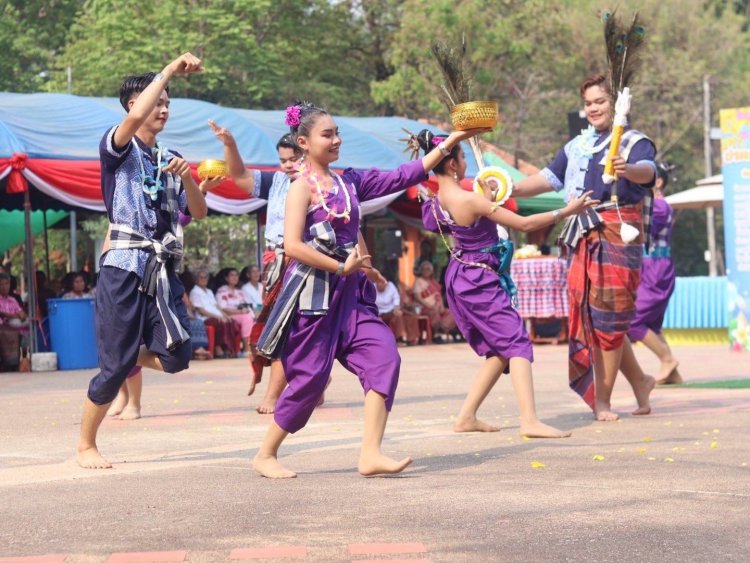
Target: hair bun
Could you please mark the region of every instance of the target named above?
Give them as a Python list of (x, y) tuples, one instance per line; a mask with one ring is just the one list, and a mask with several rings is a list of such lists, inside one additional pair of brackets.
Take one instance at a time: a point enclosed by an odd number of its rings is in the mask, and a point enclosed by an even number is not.
[(433, 144), (434, 135), (430, 130), (424, 129), (418, 133), (417, 137), (416, 137), (420, 147), (425, 154), (429, 153), (434, 147)]

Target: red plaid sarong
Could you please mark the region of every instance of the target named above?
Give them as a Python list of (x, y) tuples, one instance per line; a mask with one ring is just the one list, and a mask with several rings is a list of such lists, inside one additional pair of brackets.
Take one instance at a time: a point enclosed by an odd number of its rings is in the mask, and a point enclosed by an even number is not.
[[(263, 306), (258, 316), (255, 320), (250, 336), (250, 343), (252, 354), (252, 366), (256, 383), (260, 382), (262, 378), (263, 367), (270, 365), (270, 360), (257, 353), (257, 344), (267, 320), (282, 288), (284, 275), (289, 262), (289, 258), (285, 256), (282, 267), (275, 284), (269, 288), (264, 281)], [(266, 250), (263, 255), (263, 268), (265, 273), (267, 267), (273, 262), (276, 256), (275, 251), (271, 250)]]
[[(635, 303), (642, 258), (642, 236), (626, 245), (620, 237), (620, 223), (616, 210), (600, 211), (603, 223), (580, 240), (569, 260), (568, 279), (569, 311), (569, 385), (593, 410), (595, 397), (593, 359), (594, 347), (607, 351), (618, 349), (622, 344), (635, 313)], [(632, 225), (642, 229), (641, 207), (621, 207), (622, 220)]]

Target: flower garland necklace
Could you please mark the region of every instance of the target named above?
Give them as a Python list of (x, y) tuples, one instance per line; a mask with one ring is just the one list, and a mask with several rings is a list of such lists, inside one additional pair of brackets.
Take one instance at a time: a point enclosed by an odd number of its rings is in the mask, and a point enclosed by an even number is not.
[(328, 207), (325, 197), (330, 191), (325, 191), (323, 183), (319, 175), (311, 170), (303, 163), (299, 167), (301, 177), (305, 177), (307, 181), (311, 186), (311, 193), (317, 194), (319, 203), (327, 214), (327, 219), (342, 218), (346, 224), (350, 222), (351, 210), (351, 200), (350, 195), (339, 175), (333, 172), (330, 173), (336, 183), (337, 182), (340, 188), (344, 192), (346, 204), (343, 212), (338, 213), (338, 208), (335, 204), (331, 207)]

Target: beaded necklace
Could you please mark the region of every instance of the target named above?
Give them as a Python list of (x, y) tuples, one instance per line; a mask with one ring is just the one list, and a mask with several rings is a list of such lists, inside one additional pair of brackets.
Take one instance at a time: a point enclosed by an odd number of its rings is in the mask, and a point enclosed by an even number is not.
[(303, 163), (300, 167), (300, 174), (306, 177), (307, 181), (311, 186), (311, 192), (317, 194), (319, 203), (327, 214), (327, 219), (342, 218), (346, 224), (350, 222), (351, 208), (351, 200), (350, 195), (339, 175), (334, 172), (331, 173), (335, 183), (338, 184), (336, 194), (339, 190), (343, 190), (345, 198), (345, 207), (343, 212), (338, 213), (338, 207), (334, 204), (332, 208), (328, 207), (325, 197), (329, 192), (324, 192), (323, 184), (318, 174), (309, 170)]

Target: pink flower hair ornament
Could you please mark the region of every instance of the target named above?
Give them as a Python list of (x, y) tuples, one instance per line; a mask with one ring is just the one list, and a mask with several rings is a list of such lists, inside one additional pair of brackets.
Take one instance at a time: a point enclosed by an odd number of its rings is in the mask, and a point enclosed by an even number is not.
[(285, 123), (290, 127), (296, 127), (300, 125), (301, 119), (301, 108), (297, 105), (293, 105), (286, 108), (286, 112)]

